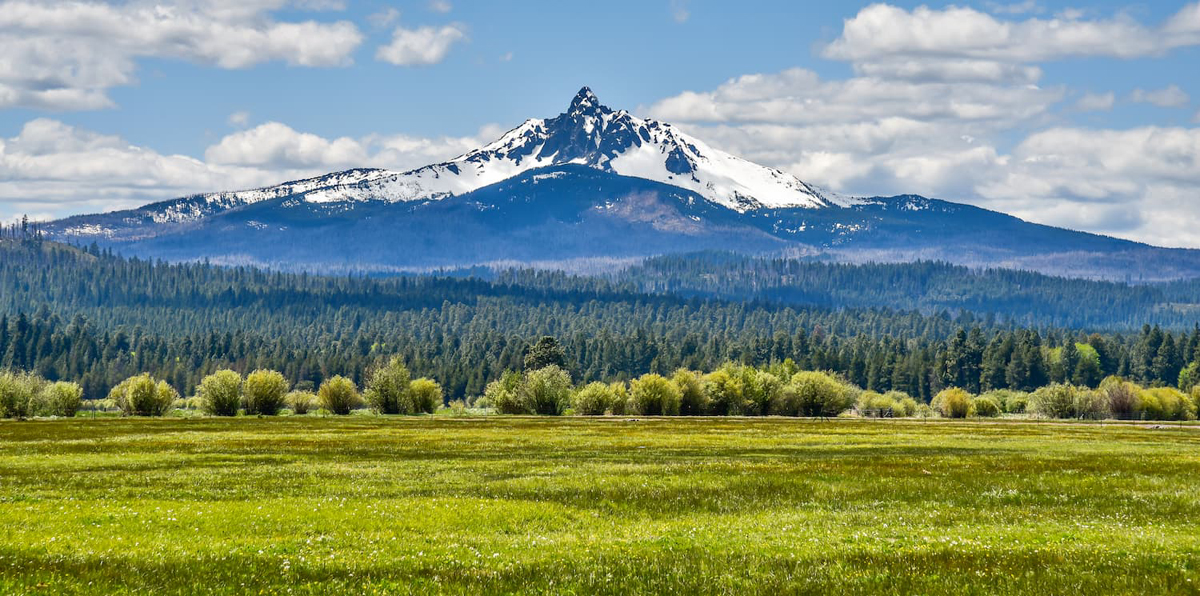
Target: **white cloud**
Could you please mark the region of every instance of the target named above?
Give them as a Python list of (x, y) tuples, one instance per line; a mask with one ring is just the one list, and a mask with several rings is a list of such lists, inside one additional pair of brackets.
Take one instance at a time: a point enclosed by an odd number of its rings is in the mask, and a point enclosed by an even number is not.
[(368, 16), (368, 20), (374, 27), (382, 29), (390, 26), (397, 22), (401, 15), (400, 11), (392, 7), (390, 7)]
[(1187, 106), (1190, 101), (1190, 96), (1176, 85), (1169, 85), (1168, 87), (1157, 90), (1151, 90), (1135, 89), (1130, 96), (1130, 100), (1137, 103), (1148, 103), (1159, 107), (1170, 108), (1182, 108)]
[(24, 213), (58, 217), (73, 213), (108, 211), (201, 192), (252, 188), (353, 167), (377, 167), (406, 170), (452, 158), (482, 144), (482, 138), (490, 139), (499, 133), (495, 126), (484, 127), (477, 137), (424, 138), (405, 135), (374, 135), (357, 139), (347, 138), (327, 139), (272, 122), (229, 135), (207, 149), (204, 160), (182, 155), (163, 155), (149, 148), (133, 145), (120, 137), (96, 133), (44, 118), (28, 122), (17, 136), (0, 140), (0, 220)]
[(378, 60), (401, 66), (415, 66), (436, 64), (444, 60), (453, 45), (465, 39), (466, 35), (460, 26), (448, 25), (439, 28), (429, 27), (421, 27), (417, 29), (405, 29), (399, 26), (394, 30), (392, 42), (377, 49), (376, 56)]
[(824, 49), (824, 55), (829, 58), (856, 62), (887, 62), (914, 57), (963, 59), (1026, 63), (1080, 56), (1101, 56), (1127, 58), (1161, 55), (1174, 48), (1200, 44), (1200, 4), (1189, 4), (1160, 27), (1148, 27), (1124, 15), (1111, 18), (1086, 20), (1079, 14), (1064, 15), (1051, 19), (1003, 20), (971, 8), (952, 6), (940, 10), (921, 6), (910, 11), (885, 4), (874, 4), (863, 9), (853, 18), (846, 20), (842, 35)]
[(1108, 111), (1112, 109), (1115, 103), (1115, 94), (1112, 92), (1104, 93), (1086, 93), (1075, 103), (1075, 109), (1082, 111)]
[(510, 51), (500, 56), (500, 62), (511, 62), (514, 57), (514, 52)]
[(445, 0), (431, 0), (429, 7), (432, 11), (443, 14), (448, 13), (453, 9), (452, 4)]
[(135, 0), (120, 4), (58, 0), (0, 0), (0, 75), (0, 108), (19, 106), (50, 109), (95, 109), (113, 106), (106, 90), (134, 82), (137, 59), (147, 57), (175, 58), (226, 68), (243, 68), (271, 60), (302, 66), (332, 66), (346, 64), (363, 38), (352, 22), (275, 22), (269, 14), (287, 4), (284, 0), (248, 0), (240, 3), (227, 0), (161, 0), (154, 2)]
[(1031, 14), (1029, 13), (1039, 14), (1045, 12), (1045, 9), (1034, 0), (1024, 0), (1023, 2), (1006, 4), (991, 2), (984, 3), (993, 13), (1014, 15), (1021, 14)]
[(227, 121), (232, 126), (243, 128), (248, 125), (250, 118), (250, 114), (245, 111), (239, 111), (230, 115)]
[(689, 0), (669, 0), (669, 8), (673, 19), (678, 23), (685, 23), (690, 17)]

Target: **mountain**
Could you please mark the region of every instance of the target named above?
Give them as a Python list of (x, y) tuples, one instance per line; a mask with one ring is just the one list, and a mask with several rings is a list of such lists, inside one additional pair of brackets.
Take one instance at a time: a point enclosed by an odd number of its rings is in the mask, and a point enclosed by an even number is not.
[(713, 148), (667, 124), (606, 108), (586, 86), (557, 118), (528, 120), (491, 144), (446, 162), (404, 172), (360, 168), (255, 190), (198, 195), (107, 214), (70, 217), (47, 225), (46, 231), (58, 240), (109, 245), (125, 254), (177, 260), (199, 259), (321, 271), (395, 271), (505, 263), (531, 263), (570, 268), (588, 261), (618, 263), (651, 255), (713, 249), (755, 254), (780, 253), (843, 261), (897, 261), (933, 259), (974, 266), (1000, 266), (1082, 277), (1153, 280), (1200, 277), (1200, 251), (1168, 249), (1034, 224), (976, 207), (910, 195), (864, 198), (842, 196), (806, 183), (791, 174), (761, 166)]

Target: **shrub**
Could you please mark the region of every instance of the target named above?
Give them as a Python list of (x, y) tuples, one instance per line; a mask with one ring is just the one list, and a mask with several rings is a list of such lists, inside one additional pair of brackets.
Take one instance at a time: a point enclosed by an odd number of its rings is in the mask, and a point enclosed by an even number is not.
[(1106, 398), (1108, 411), (1113, 417), (1121, 419), (1131, 419), (1137, 415), (1139, 395), (1142, 389), (1135, 384), (1119, 377), (1111, 376), (1102, 381), (1098, 391)]
[(25, 418), (35, 413), (30, 410), (34, 407), (35, 396), (40, 392), (42, 383), (41, 379), (26, 373), (0, 372), (0, 416), (7, 418)]
[(744, 367), (743, 372), (743, 397), (747, 407), (746, 413), (752, 415), (766, 415), (771, 413), (772, 405), (778, 403), (782, 394), (783, 382), (777, 377), (769, 372), (759, 371), (751, 367)]
[(287, 394), (284, 401), (294, 414), (299, 415), (304, 415), (315, 408), (318, 400), (317, 396), (310, 391), (294, 391)]
[(855, 409), (861, 416), (868, 417), (881, 417), (904, 416), (901, 406), (891, 397), (887, 395), (882, 395), (873, 391), (862, 391), (856, 400)]
[(285, 404), (285, 398), (289, 389), (289, 384), (281, 373), (271, 370), (257, 370), (246, 376), (243, 389), (247, 414), (252, 414), (272, 416), (277, 415), (279, 411)]
[(740, 378), (730, 373), (729, 366), (705, 375), (702, 379), (702, 387), (710, 409), (710, 413), (717, 415), (738, 415), (742, 414), (746, 406), (743, 396), (743, 386)]
[(500, 379), (490, 383), (486, 386), (483, 399), (500, 414), (529, 414), (533, 413), (520, 398), (519, 392), (522, 381), (522, 374), (511, 371), (505, 371)]
[(566, 371), (556, 365), (552, 364), (527, 373), (518, 392), (519, 399), (526, 404), (526, 409), (540, 415), (561, 415), (568, 406), (570, 399), (571, 382), (570, 377)]
[(623, 382), (614, 382), (609, 385), (612, 395), (612, 400), (610, 404), (610, 411), (615, 415), (625, 415), (628, 409), (629, 395), (627, 385)]
[(233, 371), (217, 371), (200, 380), (200, 384), (195, 391), (200, 399), (200, 409), (210, 416), (236, 416), (241, 403), (241, 375)]
[(1008, 389), (999, 389), (985, 392), (979, 397), (986, 397), (991, 399), (996, 402), (1004, 413), (1013, 413), (1017, 414), (1024, 413), (1028, 402), (1028, 395), (1022, 392)]
[(913, 415), (920, 418), (934, 418), (938, 413), (928, 404), (923, 403), (918, 405)]
[(791, 388), (789, 393), (794, 396), (795, 404), (787, 409), (798, 415), (809, 416), (834, 417), (852, 406), (854, 398), (852, 387), (827, 373), (803, 371), (793, 376), (789, 384)]
[(680, 391), (680, 414), (689, 416), (704, 415), (709, 409), (708, 396), (704, 390), (701, 374), (687, 369), (679, 369), (672, 375), (672, 381)]
[(641, 415), (676, 415), (680, 412), (681, 396), (680, 391), (671, 381), (657, 374), (646, 374), (632, 381), (630, 393), (631, 397), (630, 401), (633, 407), (634, 412)]
[(1073, 410), (1073, 414), (1076, 418), (1097, 420), (1107, 418), (1109, 414), (1108, 402), (1107, 397), (1103, 393), (1083, 387), (1077, 387), (1074, 397)]
[(400, 357), (392, 357), (386, 364), (378, 367), (371, 373), (367, 382), (364, 396), (366, 401), (374, 412), (382, 414), (411, 414), (417, 411), (411, 393), (411, 376)]
[(126, 379), (111, 390), (109, 396), (126, 415), (149, 416), (163, 416), (171, 407), (175, 400), (179, 398), (178, 392), (164, 381), (157, 381), (148, 374), (143, 374)]
[(428, 378), (419, 378), (411, 382), (408, 391), (413, 406), (412, 413), (422, 413), (433, 414), (443, 403), (443, 391), (440, 384)]
[(902, 417), (910, 417), (915, 414), (919, 404), (915, 399), (902, 392), (893, 391), (885, 394), (885, 397), (890, 397), (896, 405), (896, 415)]
[(42, 413), (46, 415), (66, 418), (76, 416), (82, 404), (82, 387), (75, 383), (61, 381), (46, 385), (41, 392), (43, 408)]
[(1196, 406), (1190, 396), (1173, 388), (1163, 387), (1142, 390), (1139, 394), (1138, 412), (1143, 419), (1152, 420), (1192, 420), (1196, 418), (1197, 411)]
[(967, 391), (957, 388), (948, 388), (938, 393), (931, 402), (931, 407), (942, 416), (948, 418), (967, 418), (971, 413), (971, 404), (972, 400), (971, 396)]
[(216, 416), (232, 416), (236, 415), (242, 399), (242, 376), (236, 372), (231, 370), (220, 370), (203, 378), (196, 391), (201, 400), (201, 408), (206, 414)]
[(981, 417), (998, 417), (1002, 413), (1002, 409), (997, 401), (991, 397), (982, 396), (975, 398), (972, 402), (973, 411), (975, 415)]
[(1071, 418), (1075, 416), (1077, 394), (1080, 390), (1073, 385), (1056, 383), (1038, 389), (1030, 395), (1029, 410), (1038, 415), (1051, 418)]
[(348, 415), (354, 409), (360, 406), (362, 402), (354, 382), (349, 379), (338, 375), (325, 380), (321, 385), (318, 391), (318, 401), (323, 408), (336, 415)]
[(597, 416), (605, 414), (610, 408), (616, 394), (610, 386), (599, 382), (593, 382), (577, 390), (572, 398), (572, 408), (576, 415), (587, 416)]

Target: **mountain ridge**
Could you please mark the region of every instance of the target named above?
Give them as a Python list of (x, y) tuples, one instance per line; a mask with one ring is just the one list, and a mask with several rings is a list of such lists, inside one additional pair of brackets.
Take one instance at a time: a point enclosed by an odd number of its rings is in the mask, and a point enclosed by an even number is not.
[(1200, 251), (1160, 248), (1125, 240), (1040, 225), (977, 207), (913, 195), (861, 198), (830, 193), (788, 174), (721, 152), (669, 125), (606, 107), (584, 86), (563, 113), (551, 119), (529, 119), (487, 145), (444, 162), (401, 173), (372, 168), (351, 169), (252, 190), (202, 194), (107, 214), (76, 216), (50, 223), (45, 230), (56, 239), (112, 245), (129, 254), (178, 260), (212, 259), (293, 269), (381, 271), (477, 265), (496, 261), (561, 262), (579, 259), (627, 259), (698, 250), (729, 250), (750, 254), (789, 253), (852, 262), (932, 259), (973, 266), (1002, 266), (1076, 277), (1155, 280), (1200, 277)]

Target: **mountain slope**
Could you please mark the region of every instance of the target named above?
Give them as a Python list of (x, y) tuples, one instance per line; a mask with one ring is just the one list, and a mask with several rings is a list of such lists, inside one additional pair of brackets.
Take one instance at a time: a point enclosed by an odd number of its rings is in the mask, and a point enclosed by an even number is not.
[(752, 253), (783, 252), (849, 261), (936, 259), (973, 266), (1006, 266), (1081, 277), (1152, 280), (1200, 277), (1200, 251), (1162, 249), (1136, 243), (1038, 225), (984, 209), (910, 195), (887, 198), (849, 198), (826, 192), (783, 172), (760, 166), (714, 149), (666, 124), (607, 108), (585, 87), (559, 117), (529, 120), (492, 143), (447, 162), (401, 173), (377, 169), (356, 169), (256, 190), (198, 195), (126, 211), (69, 218), (47, 225), (47, 233), (64, 241), (113, 245), (126, 254), (180, 260), (200, 259), (319, 271), (421, 269), (513, 261), (557, 264), (576, 259), (625, 259), (710, 248)]

